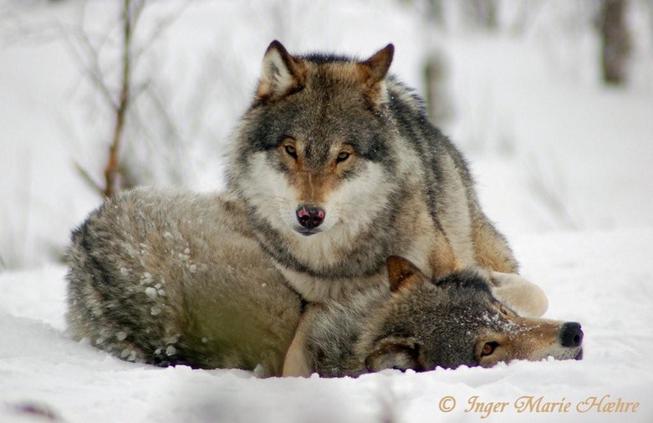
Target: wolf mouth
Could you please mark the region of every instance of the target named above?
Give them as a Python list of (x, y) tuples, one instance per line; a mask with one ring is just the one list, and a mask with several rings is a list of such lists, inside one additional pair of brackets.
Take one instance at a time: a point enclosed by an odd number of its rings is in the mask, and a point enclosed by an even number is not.
[(574, 360), (582, 360), (583, 358), (583, 348), (580, 348), (576, 355), (574, 356)]
[(321, 232), (323, 232), (319, 229), (309, 229), (302, 227), (294, 227), (295, 231), (304, 236), (309, 236), (317, 234)]

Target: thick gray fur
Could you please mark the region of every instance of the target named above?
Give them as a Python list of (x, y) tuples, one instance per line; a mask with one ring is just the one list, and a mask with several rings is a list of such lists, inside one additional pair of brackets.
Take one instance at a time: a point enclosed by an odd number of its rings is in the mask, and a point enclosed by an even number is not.
[(68, 256), (70, 266), (68, 296), (69, 307), (67, 318), (71, 334), (76, 339), (87, 339), (95, 346), (127, 360), (163, 365), (184, 364), (204, 368), (239, 368), (252, 370), (259, 364), (264, 374), (278, 374), (299, 317), (301, 304), (299, 296), (287, 287), (283, 278), (260, 249), (246, 223), (246, 214), (239, 202), (224, 196), (152, 191), (140, 189), (118, 195), (94, 212), (73, 234)]
[(308, 325), (305, 348), (309, 368), (324, 377), (356, 376), (389, 368), (404, 370), (426, 371), (438, 368), (455, 368), (461, 366), (490, 366), (496, 364), (496, 360), (482, 361), (479, 355), (479, 345), (485, 339), (500, 339), (502, 348), (500, 360), (508, 362), (514, 359), (540, 360), (550, 356), (556, 359), (571, 359), (579, 357), (582, 347), (562, 347), (558, 333), (564, 322), (518, 317), (515, 313), (505, 308), (491, 293), (491, 283), (485, 275), (473, 269), (465, 269), (438, 280), (425, 280), (392, 293), (387, 289), (372, 289), (354, 295), (344, 302), (327, 301), (315, 314)]
[[(450, 141), (428, 121), (420, 99), (393, 75), (373, 84), (356, 80), (362, 62), (353, 58), (325, 55), (288, 56), (280, 44), (273, 42), (266, 55), (261, 86), (268, 88), (264, 81), (282, 76), (265, 77), (268, 62), (274, 62), (273, 70), (283, 65), (280, 56), (301, 70), (295, 81), (286, 81), (283, 86), (292, 88), (271, 100), (257, 97), (243, 117), (235, 137), (228, 170), (230, 190), (245, 201), (254, 232), (263, 249), (271, 256), (292, 285), (308, 301), (320, 302), (383, 283), (385, 258), (391, 255), (404, 256), (417, 264), (427, 275), (441, 276), (453, 270), (476, 265), (502, 272), (515, 273), (519, 267), (507, 243), (481, 210), (466, 161)], [(339, 179), (322, 201), (309, 194), (302, 197), (293, 190), (292, 181), (306, 177), (314, 182), (328, 173), (335, 153), (343, 144), (353, 148), (356, 162)], [(309, 237), (298, 234), (289, 217), (298, 206), (308, 201), (325, 208), (327, 221), (332, 215), (337, 220), (330, 228)], [(288, 137), (304, 145), (301, 174), (293, 174), (283, 158), (284, 152), (279, 147)], [(315, 185), (313, 191), (321, 193), (327, 188)], [(375, 100), (370, 100), (370, 86), (374, 87)], [(280, 182), (270, 187), (271, 180)]]
[[(94, 346), (126, 360), (162, 365), (184, 364), (202, 368), (222, 368), (259, 369), (259, 375), (280, 375), (286, 354), (299, 322), (302, 305), (299, 295), (292, 290), (252, 236), (241, 201), (233, 197), (156, 191), (138, 189), (118, 195), (94, 212), (74, 233), (68, 256), (70, 266), (67, 317), (70, 332), (75, 339), (86, 339)], [(374, 287), (341, 300), (310, 305), (304, 317), (306, 340), (303, 346), (309, 371), (325, 376), (354, 376), (387, 368), (422, 370), (480, 364), (474, 352), (475, 346), (489, 330), (503, 336), (513, 336), (555, 323), (525, 319), (506, 312), (492, 295), (488, 276), (475, 270), (464, 270), (433, 282), (421, 274), (396, 292), (391, 292), (387, 284)], [(559, 348), (555, 330), (547, 341), (541, 334), (531, 334), (525, 339), (538, 341), (505, 357), (538, 359), (550, 354), (560, 358), (571, 358), (576, 351)]]

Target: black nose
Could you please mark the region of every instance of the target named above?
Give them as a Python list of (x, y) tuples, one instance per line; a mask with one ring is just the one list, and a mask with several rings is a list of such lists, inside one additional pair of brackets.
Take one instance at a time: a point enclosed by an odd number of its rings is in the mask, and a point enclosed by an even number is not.
[(325, 211), (318, 207), (305, 205), (301, 205), (296, 211), (297, 218), (300, 225), (308, 229), (312, 229), (320, 225), (324, 221), (325, 215)]
[(582, 344), (583, 336), (583, 332), (579, 323), (573, 322), (568, 322), (563, 324), (560, 332), (560, 341), (563, 347), (577, 347)]

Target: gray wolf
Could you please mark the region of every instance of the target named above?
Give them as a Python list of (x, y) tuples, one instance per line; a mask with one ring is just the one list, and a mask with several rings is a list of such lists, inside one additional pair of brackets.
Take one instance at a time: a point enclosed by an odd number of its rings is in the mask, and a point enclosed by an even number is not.
[[(332, 300), (311, 307), (302, 318), (301, 355), (286, 355), (301, 318), (301, 297), (291, 289), (254, 238), (248, 226), (243, 202), (228, 195), (157, 192), (139, 189), (111, 198), (74, 231), (69, 251), (68, 324), (73, 339), (87, 339), (94, 346), (126, 360), (162, 365), (184, 364), (202, 368), (238, 368), (257, 371), (259, 375), (288, 375), (306, 375), (316, 372), (324, 376), (354, 375), (389, 368), (422, 370), (466, 364), (487, 366), (512, 359), (571, 358), (579, 356), (582, 336), (579, 325), (521, 317), (492, 297), (489, 273), (478, 269), (460, 271), (432, 282), (407, 260), (393, 256), (387, 260), (387, 285), (374, 287), (339, 301)], [(302, 362), (283, 363), (288, 359)]]
[(394, 76), (388, 74), (394, 52), (392, 43), (365, 60), (341, 56), (320, 54), (292, 55), (277, 41), (273, 41), (264, 55), (261, 74), (255, 97), (237, 129), (228, 165), (228, 189), (244, 201), (249, 223), (257, 240), (291, 284), (307, 301), (317, 302), (348, 297), (350, 293), (385, 284), (385, 259), (395, 254), (408, 258), (429, 277), (439, 277), (470, 266), (477, 266), (493, 271), (492, 280), (510, 294), (505, 300), (524, 315), (541, 316), (547, 308), (546, 296), (539, 288), (519, 278), (518, 265), (506, 241), (482, 211), (466, 161), (450, 141), (428, 121), (420, 99)]
[(253, 370), (258, 366), (261, 374), (279, 374), (301, 312), (301, 299), (286, 284), (285, 280), (258, 245), (246, 222), (241, 202), (224, 195), (154, 192), (139, 188), (110, 199), (73, 232), (71, 245), (68, 251), (69, 273), (67, 323), (74, 339), (88, 339), (92, 345), (127, 360), (162, 365), (186, 364), (203, 368), (238, 368)]
[(559, 359), (581, 359), (583, 334), (579, 323), (521, 317), (491, 294), (492, 284), (487, 273), (474, 268), (461, 270), (438, 279), (428, 278), (411, 261), (391, 255), (387, 261), (389, 287), (368, 290), (354, 295), (342, 304), (331, 300), (313, 309), (306, 315), (305, 352), (304, 372), (296, 375), (307, 375), (314, 371), (323, 376), (355, 376), (388, 368), (421, 371), (433, 370), (437, 367), (455, 368), (461, 365), (490, 367), (499, 362), (509, 362), (516, 359), (539, 360), (549, 356)]

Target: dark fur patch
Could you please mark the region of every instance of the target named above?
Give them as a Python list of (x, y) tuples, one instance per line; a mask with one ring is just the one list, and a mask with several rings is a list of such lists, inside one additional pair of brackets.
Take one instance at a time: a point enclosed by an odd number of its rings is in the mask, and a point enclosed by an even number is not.
[(485, 292), (491, 295), (491, 291), (487, 281), (472, 270), (462, 270), (464, 271), (455, 272), (441, 278), (433, 281), (436, 286), (444, 288), (470, 289)]
[[(90, 277), (89, 282), (92, 286), (93, 291), (98, 295), (104, 305), (115, 303), (120, 305), (116, 307), (104, 307), (102, 312), (106, 313), (103, 318), (121, 328), (128, 334), (124, 340), (146, 353), (147, 361), (161, 366), (154, 355), (155, 346), (148, 342), (157, 337), (153, 335), (147, 337), (139, 336), (148, 328), (152, 334), (162, 333), (161, 325), (152, 320), (146, 319), (147, 313), (139, 296), (145, 296), (144, 292), (125, 296), (124, 285), (130, 283), (120, 279), (120, 273), (111, 261), (105, 259), (105, 253), (114, 247), (108, 246), (106, 240), (112, 238), (100, 229), (94, 226), (93, 217), (100, 213), (104, 213), (105, 205), (103, 205), (80, 227), (73, 234), (73, 239), (78, 251), (84, 258), (81, 267), (73, 266), (70, 272), (83, 272)], [(96, 318), (90, 309), (85, 309), (84, 314), (92, 321)], [(71, 289), (75, 289), (75, 283), (71, 282)], [(78, 278), (71, 278), (72, 282)]]
[(340, 63), (356, 62), (360, 60), (353, 57), (349, 57), (344, 55), (340, 55), (329, 53), (325, 53), (317, 52), (304, 55), (299, 55), (297, 56), (299, 59), (308, 61), (317, 64)]

